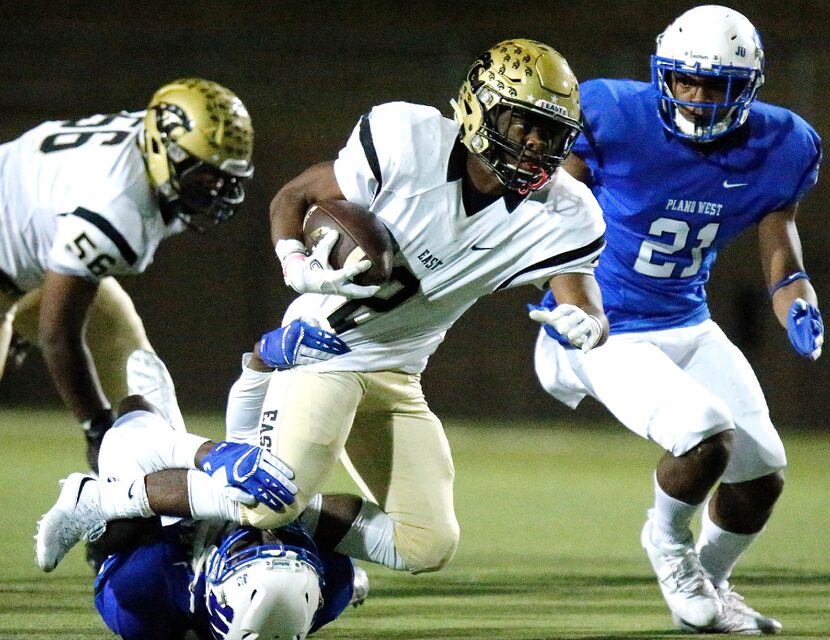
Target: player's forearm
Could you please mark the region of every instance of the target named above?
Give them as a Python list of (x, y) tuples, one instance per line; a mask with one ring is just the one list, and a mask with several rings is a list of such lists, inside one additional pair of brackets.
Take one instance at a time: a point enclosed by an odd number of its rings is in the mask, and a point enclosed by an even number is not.
[(40, 344), (43, 357), (61, 399), (79, 421), (89, 420), (104, 410), (109, 409), (110, 405), (104, 394), (94, 368), (91, 358), (80, 337), (68, 335), (64, 332), (40, 332)]
[(81, 278), (47, 270), (44, 277), (38, 322), (38, 338), (42, 354), (59, 393), (65, 404), (80, 421), (89, 420), (111, 406), (102, 389), (92, 358), (85, 343), (84, 336), (87, 314), (97, 294), (98, 284)]
[(305, 212), (310, 204), (303, 191), (292, 188), (292, 183), (289, 183), (278, 192), (270, 204), (270, 219), (272, 244), (275, 245), (280, 239), (296, 239), (302, 241), (302, 220)]
[(147, 494), (147, 499), (149, 506), (155, 514), (188, 518), (192, 516), (188, 488), (188, 469), (172, 469), (148, 474), (145, 479), (145, 483)]
[(306, 212), (314, 203), (328, 199), (345, 199), (337, 182), (332, 162), (323, 162), (312, 166), (283, 186), (271, 202), (270, 209), (271, 237), (274, 245), (281, 239), (294, 239), (302, 241), (302, 222)]
[(550, 280), (549, 285), (557, 304), (571, 304), (581, 309), (599, 323), (600, 334), (595, 346), (603, 345), (609, 334), (609, 323), (603, 309), (601, 292), (593, 275), (581, 273), (566, 273), (555, 276)]
[(157, 515), (190, 518), (197, 520), (221, 520), (230, 522), (243, 523), (240, 514), (240, 504), (232, 497), (228, 495), (221, 485), (212, 480), (208, 474), (197, 470), (173, 469), (148, 474), (144, 479), (144, 486), (146, 490), (146, 502), (152, 512)]

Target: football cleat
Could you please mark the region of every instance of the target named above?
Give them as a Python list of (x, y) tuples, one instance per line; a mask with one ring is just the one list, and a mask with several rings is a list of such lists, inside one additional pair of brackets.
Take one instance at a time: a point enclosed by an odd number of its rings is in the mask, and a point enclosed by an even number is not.
[(367, 572), (361, 567), (354, 565), (353, 593), (349, 603), (353, 608), (361, 605), (364, 603), (369, 592), (369, 581)]
[(664, 598), (675, 619), (698, 631), (706, 630), (714, 625), (723, 614), (723, 606), (712, 583), (706, 578), (691, 539), (687, 544), (660, 544), (653, 542), (652, 536), (653, 520), (653, 510), (649, 510), (648, 518), (642, 531), (641, 542), (648, 556), (658, 580)]
[(129, 395), (141, 395), (161, 412), (166, 421), (177, 431), (186, 431), (184, 421), (177, 402), (175, 388), (171, 377), (165, 365), (155, 353), (141, 348), (131, 353), (127, 362), (127, 386)]
[(106, 530), (106, 521), (102, 513), (98, 499), (97, 480), (92, 476), (80, 473), (72, 473), (65, 479), (60, 481), (61, 491), (56, 504), (40, 519), (35, 537), (36, 562), (43, 571), (50, 572), (55, 569), (69, 550), (82, 540), (93, 542), (99, 539)]
[(714, 625), (705, 629), (698, 629), (690, 625), (673, 615), (673, 622), (678, 629), (687, 633), (714, 633), (744, 635), (775, 635), (780, 634), (782, 627), (781, 622), (763, 615), (746, 604), (743, 597), (732, 589), (728, 584), (716, 589), (723, 608), (723, 612)]

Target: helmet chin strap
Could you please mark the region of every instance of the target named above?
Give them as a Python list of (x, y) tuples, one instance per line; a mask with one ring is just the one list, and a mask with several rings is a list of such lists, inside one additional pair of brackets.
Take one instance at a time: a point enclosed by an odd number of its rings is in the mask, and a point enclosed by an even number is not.
[(678, 106), (674, 104), (674, 119), (675, 125), (680, 132), (691, 137), (703, 137), (699, 142), (703, 143), (712, 141), (725, 132), (728, 128), (734, 115), (735, 106), (723, 117), (715, 124), (702, 126), (698, 125), (684, 116)]

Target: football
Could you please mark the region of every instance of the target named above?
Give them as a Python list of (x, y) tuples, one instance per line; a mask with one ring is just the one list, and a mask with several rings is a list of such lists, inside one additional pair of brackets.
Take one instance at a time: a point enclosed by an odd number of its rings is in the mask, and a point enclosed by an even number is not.
[(394, 247), (391, 235), (379, 218), (366, 208), (344, 200), (325, 200), (317, 203), (308, 209), (303, 222), (303, 235), (305, 246), (311, 250), (325, 234), (327, 229), (339, 231), (339, 238), (333, 247), (329, 256), (329, 263), (332, 268), (337, 269), (351, 266), (364, 259), (372, 261), (372, 267), (354, 278), (355, 283), (361, 285), (380, 285), (386, 283), (391, 275)]

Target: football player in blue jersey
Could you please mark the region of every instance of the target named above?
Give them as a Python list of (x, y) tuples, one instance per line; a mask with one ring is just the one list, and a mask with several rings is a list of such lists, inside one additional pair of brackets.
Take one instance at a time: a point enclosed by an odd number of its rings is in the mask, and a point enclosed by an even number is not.
[[(95, 605), (109, 629), (128, 640), (180, 640), (190, 631), (202, 639), (231, 640), (255, 637), (304, 638), (337, 617), (347, 605), (361, 603), (368, 592), (367, 574), (343, 554), (333, 550), (336, 541), (348, 528), (347, 515), (357, 508), (351, 496), (327, 496), (322, 508), (274, 531), (248, 527), (240, 504), (255, 505), (258, 501), (280, 512), (294, 501), (293, 472), (265, 450), (245, 442), (247, 412), (236, 410), (228, 421), (227, 441), (217, 443), (174, 427), (175, 392), (164, 365), (152, 352), (140, 351), (131, 356), (127, 376), (130, 395), (119, 406), (120, 417), (103, 438), (100, 459), (101, 479), (76, 472), (63, 481), (58, 501), (40, 521), (36, 537), (36, 561), (43, 571), (53, 571), (70, 549), (81, 540), (93, 541), (106, 558), (95, 582)], [(280, 345), (263, 346), (279, 366), (294, 366), (308, 358), (321, 359), (343, 352), (337, 337), (299, 322), (301, 333), (292, 325), (269, 333)], [(249, 387), (235, 402), (262, 404)]]
[[(126, 640), (181, 640), (189, 630), (201, 639), (234, 640), (251, 637), (303, 638), (334, 619), (350, 604), (360, 604), (368, 593), (367, 575), (346, 556), (326, 549), (320, 542), (324, 531), (312, 536), (299, 521), (272, 531), (240, 525), (231, 513), (208, 508), (209, 503), (231, 505), (215, 484), (211, 501), (207, 475), (200, 470), (172, 469), (149, 473), (137, 481), (123, 480), (107, 483), (85, 474), (73, 473), (64, 481), (59, 500), (40, 523), (37, 538), (37, 560), (42, 569), (52, 571), (75, 542), (88, 538), (107, 548), (109, 554), (95, 580), (94, 604), (109, 629)], [(151, 407), (137, 402), (138, 396), (130, 396), (130, 412), (116, 422), (116, 430), (143, 432), (153, 420), (161, 426)], [(144, 513), (145, 519), (123, 519), (124, 510), (139, 492), (150, 511)], [(162, 527), (157, 515), (182, 516), (188, 518)], [(230, 443), (203, 443), (221, 456)], [(257, 447), (242, 445), (248, 451), (260, 451), (266, 460), (269, 455)], [(196, 455), (205, 469), (208, 455)], [(193, 474), (204, 477), (205, 482), (194, 481)], [(123, 441), (135, 440), (129, 435)]]
[[(652, 56), (652, 83), (599, 79), (581, 84), (584, 129), (564, 167), (591, 187), (605, 213), (607, 246), (596, 272), (612, 334), (604, 347), (585, 353), (567, 346), (546, 323), (536, 343), (535, 368), (546, 391), (573, 408), (588, 394), (599, 400), (629, 429), (666, 449), (655, 473), (655, 500), (641, 538), (675, 622), (684, 631), (755, 634), (779, 632), (781, 624), (749, 607), (728, 583), (737, 560), (763, 529), (784, 486), (785, 449), (771, 421), (759, 383), (746, 359), (710, 318), (704, 287), (719, 249), (747, 227), (757, 227), (762, 266), (773, 310), (797, 353), (812, 361), (820, 356), (824, 329), (814, 290), (805, 271), (795, 219), (799, 202), (815, 183), (822, 154), (819, 137), (810, 125), (791, 111), (755, 99), (764, 79), (764, 53), (758, 33), (746, 17), (724, 6), (699, 6), (681, 15), (657, 39), (656, 55)], [(551, 319), (553, 302), (549, 294), (530, 317), (544, 323)], [(695, 545), (689, 523), (700, 509), (703, 527)]]

